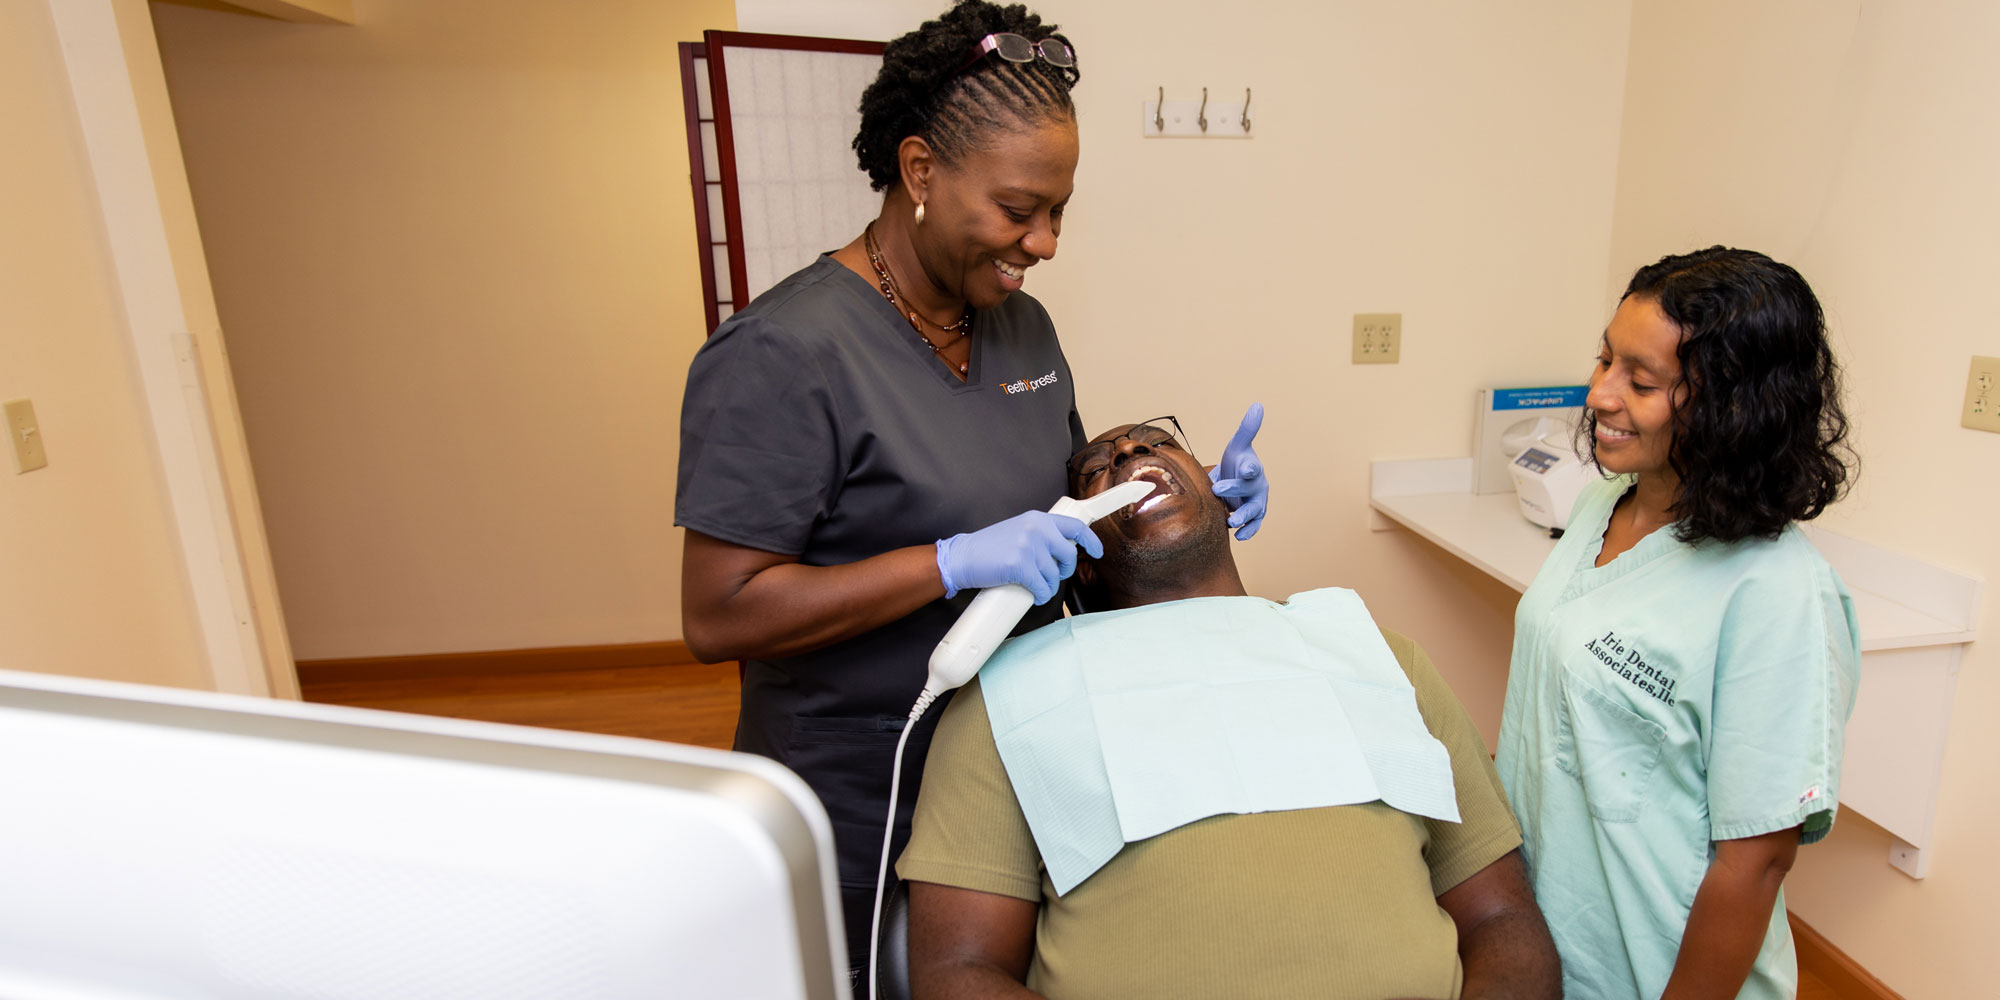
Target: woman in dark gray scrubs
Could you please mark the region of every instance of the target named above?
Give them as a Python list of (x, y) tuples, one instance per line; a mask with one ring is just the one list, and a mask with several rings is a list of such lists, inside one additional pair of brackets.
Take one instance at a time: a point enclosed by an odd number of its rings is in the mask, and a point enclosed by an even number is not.
[[(1037, 594), (1022, 631), (1060, 616), (1053, 594), (1074, 567), (1077, 547), (1101, 551), (1083, 523), (1044, 512), (1065, 491), (1065, 459), (1085, 442), (1069, 369), (1046, 311), (1020, 290), (1029, 268), (1054, 256), (1079, 151), (1071, 88), (1079, 77), (1068, 41), (1023, 8), (968, 1), (888, 45), (881, 74), (864, 94), (856, 153), (884, 201), (882, 213), (853, 241), (783, 281), (720, 326), (692, 362), (684, 405), (675, 522), (686, 528), (682, 600), (687, 643), (702, 660), (742, 659), (745, 675), (735, 747), (784, 762), (816, 789), (834, 825), (852, 966), (863, 965), (895, 744), (924, 681), (929, 653), (978, 588), (1018, 582)], [(1254, 531), (1263, 509), (1263, 479), (1242, 432), (1232, 475), (1241, 538)], [(910, 736), (893, 852), (903, 844), (938, 705)]]

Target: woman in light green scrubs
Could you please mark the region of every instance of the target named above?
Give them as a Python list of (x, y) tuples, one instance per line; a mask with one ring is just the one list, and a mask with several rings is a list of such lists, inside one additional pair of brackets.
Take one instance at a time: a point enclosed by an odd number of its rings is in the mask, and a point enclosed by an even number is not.
[(1849, 593), (1797, 527), (1839, 497), (1850, 477), (1837, 374), (1818, 301), (1796, 270), (1753, 252), (1718, 247), (1665, 259), (1637, 271), (1604, 334), (1582, 427), (1607, 478), (1580, 496), (1566, 532), (1520, 603), (1497, 764), (1523, 833), (1525, 856), (1564, 965), (1565, 995), (1592, 1000), (1794, 997), (1798, 972), (1780, 886), (1799, 846), (1825, 837), (1835, 817), (1844, 728), (1856, 691), (1859, 639)]

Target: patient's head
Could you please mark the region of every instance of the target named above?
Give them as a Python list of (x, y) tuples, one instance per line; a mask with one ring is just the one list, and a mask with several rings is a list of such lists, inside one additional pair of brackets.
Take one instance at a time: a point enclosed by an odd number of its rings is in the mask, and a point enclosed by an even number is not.
[(1078, 588), (1086, 610), (1099, 611), (1189, 597), (1244, 593), (1229, 550), (1228, 508), (1213, 494), (1207, 473), (1187, 447), (1172, 416), (1108, 429), (1071, 457), (1069, 467), (1071, 494), (1083, 499), (1135, 478), (1156, 483), (1152, 495), (1101, 519), (1093, 527), (1105, 549), (1102, 559), (1084, 559), (1077, 572)]

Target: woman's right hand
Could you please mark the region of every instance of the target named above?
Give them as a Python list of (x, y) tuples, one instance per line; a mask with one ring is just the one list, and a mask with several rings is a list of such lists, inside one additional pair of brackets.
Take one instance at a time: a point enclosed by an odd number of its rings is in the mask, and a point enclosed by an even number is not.
[(1086, 523), (1074, 517), (1040, 511), (1029, 511), (970, 533), (964, 533), (936, 542), (937, 563), (948, 599), (962, 590), (985, 588), (1012, 583), (1029, 589), (1037, 606), (1046, 602), (1056, 594), (1060, 582), (1075, 572), (1078, 546), (1094, 558), (1104, 555), (1101, 542)]

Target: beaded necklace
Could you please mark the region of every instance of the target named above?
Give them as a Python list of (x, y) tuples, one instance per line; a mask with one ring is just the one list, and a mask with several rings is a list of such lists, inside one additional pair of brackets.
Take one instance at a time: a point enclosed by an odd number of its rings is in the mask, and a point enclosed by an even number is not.
[(873, 234), (872, 220), (864, 229), (864, 246), (872, 267), (878, 276), (878, 287), (892, 307), (903, 313), (919, 336), (921, 342), (940, 361), (963, 377), (969, 370), (969, 361), (954, 364), (941, 356), (941, 351), (957, 340), (948, 341), (944, 346), (934, 343), (924, 331), (924, 325), (930, 325), (946, 335), (956, 334), (959, 339), (970, 333), (974, 313), (968, 304), (958, 321), (948, 326), (941, 326), (921, 317), (915, 309), (907, 305), (907, 298), (901, 295), (899, 287), (890, 271)]

